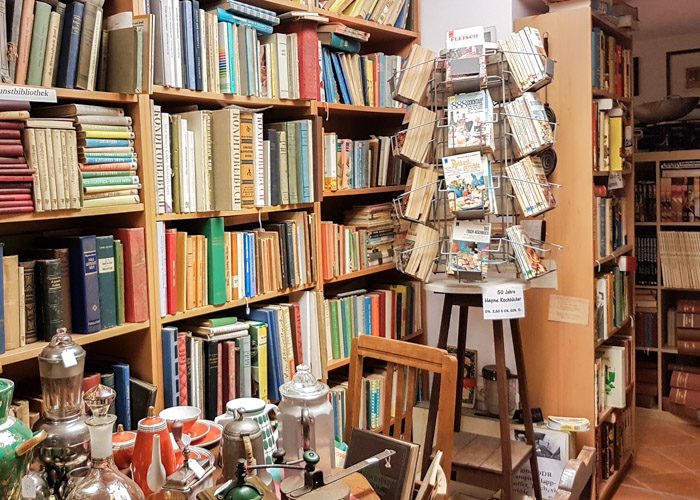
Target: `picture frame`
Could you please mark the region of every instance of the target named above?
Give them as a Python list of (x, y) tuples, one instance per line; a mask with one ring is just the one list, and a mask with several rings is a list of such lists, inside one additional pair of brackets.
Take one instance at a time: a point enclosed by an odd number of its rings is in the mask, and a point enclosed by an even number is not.
[(700, 96), (700, 48), (694, 48), (668, 52), (666, 54), (666, 92), (667, 96), (694, 97)]
[[(464, 408), (475, 408), (476, 404), (477, 394), (478, 366), (477, 360), (478, 356), (478, 351), (473, 349), (465, 349), (464, 368), (463, 376), (461, 381), (463, 386), (461, 407)], [(452, 354), (457, 354), (457, 348), (453, 346), (447, 346), (447, 351)]]

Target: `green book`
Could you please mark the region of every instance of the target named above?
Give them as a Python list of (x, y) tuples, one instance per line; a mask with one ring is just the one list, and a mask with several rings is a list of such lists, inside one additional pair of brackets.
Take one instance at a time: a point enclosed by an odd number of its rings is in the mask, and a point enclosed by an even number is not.
[(210, 305), (220, 305), (226, 302), (225, 254), (224, 237), (224, 219), (221, 217), (206, 219), (202, 233), (207, 238), (208, 273), (208, 279), (207, 283), (208, 293), (208, 301)]
[(345, 349), (344, 350), (343, 357), (349, 357), (351, 348), (354, 329), (354, 323), (353, 319), (354, 315), (354, 304), (353, 297), (343, 298), (342, 302), (345, 312), (343, 319), (344, 324), (343, 327)]
[(181, 121), (179, 116), (171, 116), (172, 129), (170, 134), (172, 151), (171, 155), (172, 169), (172, 192), (173, 210), (176, 214), (182, 212), (183, 205), (181, 197), (181, 185), (180, 162), (181, 151), (180, 136)]
[(116, 305), (117, 323), (119, 326), (125, 322), (124, 282), (124, 266), (123, 245), (120, 240), (114, 240), (115, 270)]
[(103, 329), (113, 327), (117, 325), (116, 285), (115, 266), (115, 248), (113, 236), (97, 236), (97, 249), (100, 315), (101, 325)]
[(296, 174), (294, 178), (296, 181), (297, 203), (304, 203), (304, 198), (303, 194), (304, 192), (304, 181), (303, 156), (306, 154), (303, 147), (302, 138), (302, 131), (303, 123), (300, 121), (290, 122), (290, 126), (294, 128), (296, 141), (294, 150)]
[(31, 45), (28, 69), (27, 84), (40, 86), (42, 82), (45, 55), (48, 33), (48, 28), (51, 11), (51, 5), (38, 1), (35, 4), (34, 21), (32, 31)]
[(295, 124), (291, 122), (286, 123), (287, 141), (287, 155), (288, 177), (289, 201), (290, 204), (295, 204), (299, 203), (299, 195), (297, 179), (297, 172), (298, 168), (297, 163), (298, 156), (297, 152), (298, 144), (298, 136)]
[[(114, 389), (114, 373), (110, 372), (108, 373), (102, 373), (100, 377), (100, 382), (101, 384)], [(115, 414), (115, 404), (114, 399), (109, 407), (108, 414)]]
[(107, 186), (112, 186), (123, 185), (128, 187), (140, 185), (139, 176), (118, 176), (116, 177), (105, 177), (83, 178), (82, 182), (84, 187)]
[(338, 50), (351, 53), (359, 53), (361, 48), (361, 42), (342, 37), (335, 33), (319, 33), (319, 39), (323, 45)]
[(203, 321), (201, 325), (208, 327), (216, 327), (227, 326), (235, 324), (238, 322), (238, 318), (235, 316), (231, 316), (227, 317), (223, 317), (209, 318)]
[(338, 300), (329, 300), (329, 309), (331, 329), (331, 341), (332, 355), (333, 359), (341, 359), (342, 357), (340, 350), (340, 337), (338, 317)]
[(251, 346), (251, 360), (252, 396), (262, 399), (266, 401), (268, 393), (267, 388), (267, 327), (266, 323), (249, 321), (249, 331)]

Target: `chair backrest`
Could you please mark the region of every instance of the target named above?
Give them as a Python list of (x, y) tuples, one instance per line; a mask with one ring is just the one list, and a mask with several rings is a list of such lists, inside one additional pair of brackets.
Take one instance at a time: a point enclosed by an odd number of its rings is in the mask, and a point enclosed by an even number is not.
[[(457, 370), (457, 359), (442, 349), (406, 342), (371, 336), (362, 336), (353, 339), (350, 360), (346, 417), (346, 436), (350, 436), (351, 428), (359, 426), (363, 394), (362, 385), (364, 362), (367, 358), (386, 362), (386, 373), (382, 411), (381, 433), (409, 442), (412, 436), (412, 416), (415, 403), (419, 373), (431, 373), (440, 377), (439, 408), (435, 430), (435, 435), (426, 435), (422, 453), (431, 453), (433, 441), (435, 450), (442, 450), (443, 454), (441, 465), (444, 471), (451, 471), (451, 465)], [(396, 376), (396, 384), (392, 383)], [(392, 418), (392, 402), (394, 409)]]
[(554, 496), (554, 500), (580, 500), (592, 498), (592, 477), (594, 473), (595, 465), (595, 448), (584, 446), (577, 458), (569, 460), (562, 474), (557, 491)]

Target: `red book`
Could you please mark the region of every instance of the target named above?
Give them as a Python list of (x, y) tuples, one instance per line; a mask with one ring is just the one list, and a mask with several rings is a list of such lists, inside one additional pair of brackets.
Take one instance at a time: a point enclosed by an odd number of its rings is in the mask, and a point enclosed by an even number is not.
[(11, 176), (27, 176), (36, 172), (36, 170), (32, 168), (33, 169), (27, 168), (23, 168), (0, 168), (0, 177)]
[(687, 341), (700, 342), (700, 328), (676, 328), (676, 336), (677, 340), (683, 340)]
[(379, 324), (379, 336), (385, 338), (387, 333), (386, 330), (386, 317), (387, 295), (383, 290), (378, 291), (379, 303), (379, 316), (378, 320)]
[(379, 313), (379, 298), (378, 294), (370, 293), (371, 307), (371, 323), (372, 329), (371, 336), (379, 336), (380, 328), (379, 330), (379, 325), (382, 319)]
[(31, 106), (29, 101), (0, 100), (0, 111), (29, 111)]
[(4, 157), (0, 156), (0, 166), (5, 165), (12, 165), (15, 169), (14, 165), (18, 165), (21, 164), (26, 166), (26, 160), (22, 157)]
[(222, 398), (224, 407), (227, 402), (236, 398), (236, 351), (237, 349), (234, 341), (225, 341), (221, 343), (223, 345), (222, 350), (223, 356), (222, 371), (220, 372), (222, 375)]
[(226, 402), (223, 401), (223, 389), (222, 385), (223, 383), (222, 368), (225, 363), (222, 357), (223, 353), (223, 347), (222, 342), (217, 342), (217, 372), (219, 379), (217, 382), (217, 409), (216, 414), (221, 415), (224, 411), (225, 406)]
[[(19, 171), (23, 174), (26, 174), (29, 168), (27, 163), (21, 158), (18, 159), (22, 162), (4, 164), (0, 163), (0, 174), (6, 174), (10, 171)], [(35, 169), (32, 169), (31, 173), (35, 173)]]
[(684, 340), (678, 340), (677, 343), (678, 353), (682, 355), (691, 355), (696, 356), (700, 355), (700, 342), (696, 341)]
[(33, 212), (35, 207), (31, 206), (24, 206), (22, 207), (0, 207), (0, 214), (23, 213)]
[(125, 318), (127, 322), (136, 323), (147, 321), (149, 312), (148, 305), (148, 295), (147, 270), (145, 248), (145, 240), (143, 228), (123, 228), (115, 230), (114, 237), (120, 240), (124, 246), (125, 306)]
[(187, 356), (186, 349), (187, 335), (183, 332), (179, 332), (177, 336), (178, 354), (178, 372), (180, 395), (179, 405), (186, 406), (188, 405), (188, 392), (187, 363)]
[(31, 183), (35, 180), (32, 175), (7, 175), (3, 173), (0, 173), (0, 182), (5, 183), (18, 183), (20, 182)]
[(6, 145), (0, 144), (0, 155), (5, 156), (14, 157), (18, 157), (23, 156), (24, 152), (21, 145)]
[(29, 200), (31, 202), (32, 198), (31, 194), (1, 194), (0, 192), (0, 201), (24, 201)]
[(320, 73), (319, 50), (317, 29), (318, 25), (316, 22), (300, 20), (292, 23), (283, 24), (278, 26), (278, 31), (285, 33), (297, 33), (297, 38), (298, 50), (300, 99), (320, 100), (320, 84), (321, 78)]
[(294, 344), (295, 364), (292, 368), (292, 374), (294, 374), (297, 366), (304, 363), (303, 357), (302, 334), (300, 307), (298, 303), (290, 303), (290, 318), (293, 325), (293, 338)]
[(0, 183), (0, 192), (6, 193), (9, 192), (15, 192), (14, 190), (18, 189), (22, 189), (22, 192), (28, 192), (25, 190), (29, 189), (30, 191), (33, 186), (33, 182), (9, 182), (2, 181), (5, 183)]
[(29, 200), (23, 200), (1, 201), (0, 199), (0, 207), (33, 207), (33, 202), (30, 198)]
[(0, 122), (0, 129), (11, 130), (23, 130), (26, 124), (22, 121), (11, 121), (3, 120), (1, 121)]
[(674, 403), (695, 409), (700, 409), (700, 391), (697, 391), (672, 387), (669, 396), (669, 400)]
[(31, 188), (7, 188), (4, 186), (0, 186), (0, 194), (4, 195), (15, 194), (27, 194), (31, 195)]
[(0, 138), (0, 145), (5, 145), (5, 146), (9, 145), (18, 146), (22, 146), (22, 141), (18, 138)]
[(700, 391), (700, 374), (681, 371), (673, 371), (671, 381), (671, 387), (687, 389), (695, 391)]
[(17, 129), (4, 129), (0, 128), (0, 139), (15, 139), (19, 140), (21, 138), (20, 135), (20, 131)]
[(177, 231), (174, 229), (170, 229), (166, 231), (166, 283), (167, 313), (170, 314), (177, 314), (177, 295), (176, 272), (177, 242)]
[(93, 165), (81, 164), (79, 169), (84, 172), (90, 172), (110, 170), (111, 171), (124, 171), (135, 170), (135, 165), (128, 163), (120, 163), (116, 164), (97, 164)]

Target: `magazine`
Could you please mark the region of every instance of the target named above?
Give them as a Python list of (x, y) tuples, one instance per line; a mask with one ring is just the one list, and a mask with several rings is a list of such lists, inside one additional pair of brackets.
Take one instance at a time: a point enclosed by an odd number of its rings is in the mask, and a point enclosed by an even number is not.
[(487, 90), (450, 96), (448, 100), (448, 147), (461, 152), (480, 150), (490, 151), (494, 149), (493, 118), (493, 105)]
[(488, 256), (492, 224), (457, 220), (453, 228), (448, 270), (448, 274), (465, 273), (467, 278), (480, 279), (487, 274), (488, 266)]
[(455, 213), (473, 210), (479, 210), (488, 209), (489, 199), (487, 188), (487, 176), (488, 172), (486, 161), (479, 152), (474, 152), (450, 156), (443, 158), (443, 169), (446, 186), (454, 195)]

